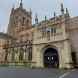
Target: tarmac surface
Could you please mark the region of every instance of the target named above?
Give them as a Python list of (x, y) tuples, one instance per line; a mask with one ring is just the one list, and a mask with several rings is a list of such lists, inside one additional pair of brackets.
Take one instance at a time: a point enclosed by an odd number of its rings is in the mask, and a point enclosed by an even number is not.
[(76, 69), (69, 70), (59, 69), (51, 69), (53, 68), (49, 69), (35, 69), (21, 68), (7, 67), (0, 67), (0, 78), (78, 78), (78, 70)]

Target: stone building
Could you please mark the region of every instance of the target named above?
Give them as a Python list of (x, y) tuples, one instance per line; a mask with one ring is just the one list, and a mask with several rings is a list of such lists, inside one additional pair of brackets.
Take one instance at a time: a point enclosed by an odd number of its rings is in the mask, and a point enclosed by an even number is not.
[[(11, 36), (11, 40), (10, 40), (8, 45), (7, 48), (5, 47), (1, 50), (5, 50), (4, 52), (5, 56), (4, 63), (9, 63), (7, 64), (13, 65), (17, 64), (18, 65), (22, 64), (23, 65), (29, 63), (30, 63), (32, 67), (46, 67), (63, 68), (69, 68), (76, 67), (78, 63), (78, 43), (77, 45), (78, 37), (77, 38), (78, 31), (78, 17), (75, 17), (71, 18), (69, 14), (67, 7), (66, 10), (64, 8), (62, 3), (61, 6), (61, 15), (56, 16), (56, 13), (54, 13), (54, 17), (47, 19), (45, 15), (45, 20), (38, 22), (38, 18), (36, 14), (35, 20), (35, 24), (33, 26), (32, 23), (32, 13), (31, 11), (32, 10), (28, 11), (23, 8), (23, 5), (22, 0), (21, 0), (20, 5), (18, 8), (14, 8), (14, 6), (11, 11), (10, 18), (8, 26), (7, 35), (10, 36)], [(1, 42), (0, 44), (1, 46)], [(3, 39), (4, 41), (4, 38)]]
[(70, 17), (67, 9), (66, 8), (66, 13), (64, 13), (64, 9), (62, 4), (61, 7), (61, 13), (63, 13), (59, 16), (55, 16), (55, 15), (54, 13), (54, 18), (52, 18), (48, 20), (45, 19), (45, 20), (38, 24), (37, 23), (37, 28), (35, 25), (35, 28), (33, 38), (34, 38), (33, 41), (33, 52), (32, 50), (33, 54), (33, 60), (37, 62), (36, 63), (35, 65), (38, 67), (40, 66), (42, 67), (46, 66), (44, 67), (51, 67), (49, 66), (56, 67), (65, 68), (65, 67), (69, 68), (73, 66), (71, 66), (72, 61), (71, 52), (72, 52), (71, 49), (71, 44), (69, 38), (69, 30), (68, 32), (69, 27), (69, 23)]
[[(6, 58), (7, 51), (5, 50), (7, 49), (9, 45), (12, 41), (13, 38), (10, 36), (4, 33), (0, 32), (0, 64), (4, 64), (4, 63), (6, 59), (5, 56)], [(6, 49), (5, 49), (5, 48), (6, 48)]]

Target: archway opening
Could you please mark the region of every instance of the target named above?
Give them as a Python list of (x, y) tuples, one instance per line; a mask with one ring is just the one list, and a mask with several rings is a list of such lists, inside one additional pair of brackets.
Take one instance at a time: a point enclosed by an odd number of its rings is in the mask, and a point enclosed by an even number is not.
[(78, 68), (77, 63), (77, 59), (76, 61), (77, 56), (76, 58), (76, 52), (72, 52), (71, 54), (72, 58), (72, 60), (74, 68)]
[(59, 64), (59, 62), (58, 51), (56, 49), (52, 48), (47, 48), (44, 53), (44, 59), (43, 57), (44, 61), (44, 67), (51, 68), (58, 68)]

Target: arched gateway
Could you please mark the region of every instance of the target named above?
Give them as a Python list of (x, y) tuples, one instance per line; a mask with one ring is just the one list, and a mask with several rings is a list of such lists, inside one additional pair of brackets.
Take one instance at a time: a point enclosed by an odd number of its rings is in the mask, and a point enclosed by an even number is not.
[(55, 48), (49, 47), (44, 51), (43, 57), (44, 67), (53, 68), (58, 68), (59, 66), (59, 59), (58, 52)]

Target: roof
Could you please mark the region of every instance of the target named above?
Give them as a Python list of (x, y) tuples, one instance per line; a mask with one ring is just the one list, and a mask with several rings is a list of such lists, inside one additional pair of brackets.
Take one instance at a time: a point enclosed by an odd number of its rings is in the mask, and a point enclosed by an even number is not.
[(19, 8), (14, 9), (14, 13), (18, 13), (20, 11), (30, 17), (31, 15), (30, 11), (26, 11), (26, 9), (18, 7)]
[(1, 32), (0, 33), (0, 38), (5, 39), (14, 39), (12, 37), (5, 33)]
[[(41, 25), (41, 24), (46, 23), (51, 21), (55, 22), (54, 21), (56, 17), (56, 21), (59, 21), (61, 19), (62, 15), (57, 15), (59, 16), (48, 18), (50, 19), (45, 20), (45, 19), (39, 22), (37, 25), (37, 26), (42, 26)], [(33, 24), (33, 28), (34, 26), (35, 28), (36, 24)], [(65, 13), (64, 15), (66, 15)]]

